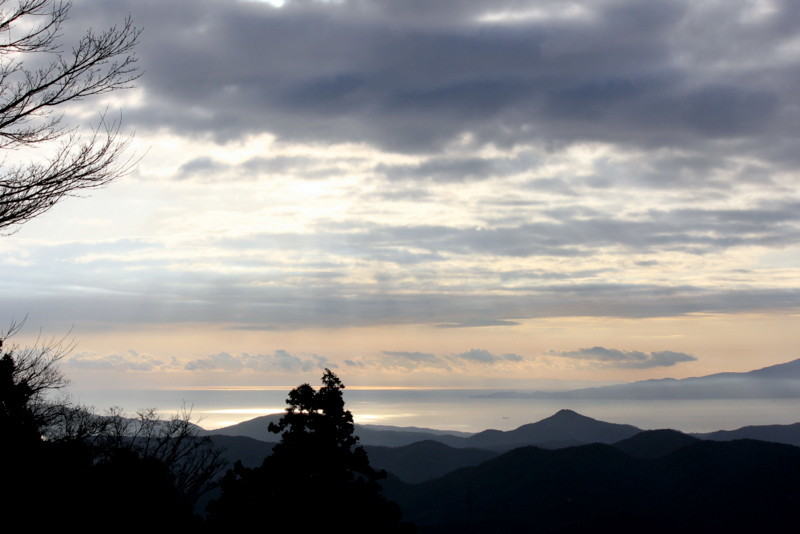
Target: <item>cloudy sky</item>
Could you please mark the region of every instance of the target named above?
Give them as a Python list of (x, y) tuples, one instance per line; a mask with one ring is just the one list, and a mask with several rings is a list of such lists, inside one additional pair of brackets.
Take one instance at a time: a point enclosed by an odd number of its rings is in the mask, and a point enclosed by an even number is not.
[(90, 126), (104, 108), (121, 118), (125, 131), (135, 132), (131, 152), (139, 163), (129, 176), (83, 198), (69, 200), (0, 241), (0, 321), (28, 318), (16, 342), (66, 335), (78, 342), (64, 369), (77, 384), (174, 385), (297, 384), (332, 366), (347, 384), (540, 386), (547, 380), (630, 380), (748, 370), (800, 358), (800, 57), (800, 3), (789, 0), (586, 0), (365, 0), (268, 2), (252, 0), (75, 0), (65, 40), (82, 28), (104, 29), (130, 15), (143, 30), (137, 54), (143, 74), (134, 89), (65, 109), (65, 119)]

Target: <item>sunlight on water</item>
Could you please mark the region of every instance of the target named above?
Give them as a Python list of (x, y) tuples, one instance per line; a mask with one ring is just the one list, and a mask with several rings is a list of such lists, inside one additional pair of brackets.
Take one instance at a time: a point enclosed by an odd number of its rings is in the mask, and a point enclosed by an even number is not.
[(232, 409), (210, 410), (203, 413), (209, 414), (237, 414), (257, 416), (266, 415), (275, 413), (279, 413), (283, 410), (280, 408), (241, 408), (237, 409)]
[(234, 425), (254, 418), (272, 414), (283, 413), (284, 407), (258, 407), (256, 408), (233, 408), (204, 410), (199, 414), (200, 420), (198, 424), (207, 430), (212, 430)]
[[(344, 393), (346, 405), (358, 423), (397, 426), (410, 426), (476, 432), (490, 428), (508, 430), (549, 417), (561, 409), (570, 409), (589, 417), (609, 422), (631, 424), (644, 429), (672, 428), (687, 432), (700, 432), (737, 428), (748, 425), (788, 424), (800, 421), (800, 399), (727, 399), (631, 401), (627, 400), (575, 400), (486, 398), (488, 390), (349, 388)], [(284, 412), (287, 392), (292, 388), (205, 388), (192, 390), (125, 390), (84, 392), (81, 401), (94, 406), (100, 412), (109, 406), (118, 404), (130, 414), (140, 408), (154, 408), (167, 417), (184, 405), (191, 408), (193, 417), (206, 429), (220, 428), (265, 415)]]

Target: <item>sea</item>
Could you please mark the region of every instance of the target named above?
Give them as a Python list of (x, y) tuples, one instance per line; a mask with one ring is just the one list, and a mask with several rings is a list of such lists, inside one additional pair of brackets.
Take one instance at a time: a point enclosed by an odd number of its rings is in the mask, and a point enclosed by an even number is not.
[[(800, 422), (800, 398), (752, 399), (586, 400), (503, 398), (503, 394), (513, 390), (489, 389), (385, 388), (349, 387), (343, 392), (346, 406), (353, 414), (356, 423), (404, 427), (415, 427), (476, 433), (486, 429), (510, 430), (548, 417), (562, 409), (570, 409), (586, 416), (608, 422), (630, 424), (643, 429), (671, 428), (685, 432), (705, 432), (734, 429), (750, 425), (785, 424)], [(113, 405), (132, 415), (139, 409), (155, 408), (164, 417), (186, 410), (191, 412), (192, 420), (205, 429), (211, 430), (231, 425), (263, 415), (283, 412), (290, 387), (216, 387), (199, 389), (147, 389), (83, 390), (74, 400), (100, 413)]]

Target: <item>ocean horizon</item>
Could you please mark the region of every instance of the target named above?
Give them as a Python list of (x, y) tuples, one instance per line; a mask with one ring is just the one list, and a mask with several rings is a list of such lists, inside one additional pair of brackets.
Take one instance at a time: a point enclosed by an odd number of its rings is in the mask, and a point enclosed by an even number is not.
[[(548, 417), (561, 409), (570, 409), (589, 417), (609, 422), (629, 424), (645, 429), (671, 428), (685, 432), (705, 432), (734, 429), (750, 425), (789, 424), (800, 421), (800, 398), (762, 399), (673, 399), (645, 400), (591, 399), (534, 399), (491, 397), (492, 394), (516, 392), (520, 389), (400, 388), (348, 388), (344, 393), (346, 407), (354, 414), (355, 423), (477, 432), (487, 429), (510, 430)], [(81, 390), (72, 400), (100, 413), (115, 405), (131, 416), (139, 409), (154, 408), (165, 418), (183, 409), (191, 411), (193, 421), (209, 431), (265, 415), (283, 412), (290, 387), (247, 388), (219, 387), (198, 389), (147, 389)]]

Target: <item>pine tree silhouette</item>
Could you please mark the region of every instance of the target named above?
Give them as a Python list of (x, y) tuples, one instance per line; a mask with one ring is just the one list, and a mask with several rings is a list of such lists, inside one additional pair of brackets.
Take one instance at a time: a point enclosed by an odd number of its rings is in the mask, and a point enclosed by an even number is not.
[(383, 497), (378, 481), (387, 475), (370, 467), (367, 454), (354, 434), (353, 415), (344, 406), (342, 391), (345, 386), (331, 370), (325, 369), (319, 391), (305, 383), (291, 391), (286, 401), (288, 406), (278, 424), (270, 424), (269, 431), (281, 434), (281, 440), (259, 468), (248, 469), (237, 463), (222, 481), (222, 496), (209, 507), (211, 524), (223, 526), (254, 524), (268, 510), (272, 527), (308, 530), (323, 529), (327, 532), (393, 532), (408, 531), (410, 527), (398, 525), (401, 514), (398, 506)]

